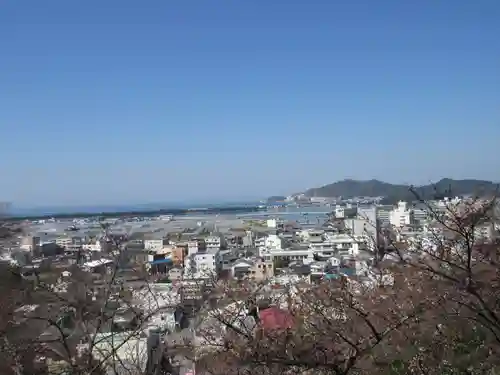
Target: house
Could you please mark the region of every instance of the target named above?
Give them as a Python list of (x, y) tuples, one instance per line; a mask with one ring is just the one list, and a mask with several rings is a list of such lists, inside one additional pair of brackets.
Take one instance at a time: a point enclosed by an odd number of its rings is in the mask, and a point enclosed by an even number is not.
[(187, 278), (199, 279), (216, 277), (222, 266), (222, 260), (221, 251), (215, 248), (211, 248), (203, 251), (198, 250), (198, 253), (188, 254), (184, 262), (184, 277)]
[(232, 276), (239, 279), (243, 278), (247, 278), (251, 280), (260, 281), (265, 280), (274, 276), (274, 267), (272, 261), (266, 261), (261, 258), (256, 258), (252, 259), (247, 259), (239, 260), (234, 263), (232, 267)]
[(158, 250), (163, 248), (164, 244), (164, 240), (162, 239), (145, 239), (144, 242), (144, 249), (149, 251), (150, 250)]
[(249, 275), (251, 269), (253, 265), (253, 263), (251, 260), (243, 259), (242, 260), (238, 260), (232, 265), (231, 269), (231, 273), (234, 278), (241, 279)]
[(204, 240), (206, 249), (215, 249), (219, 250), (225, 248), (226, 246), (226, 242), (224, 237), (219, 235), (213, 235), (206, 237)]

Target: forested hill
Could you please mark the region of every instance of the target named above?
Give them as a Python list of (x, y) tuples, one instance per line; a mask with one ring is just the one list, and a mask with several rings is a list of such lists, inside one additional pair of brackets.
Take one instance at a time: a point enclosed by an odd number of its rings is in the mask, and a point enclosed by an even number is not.
[[(347, 179), (317, 188), (307, 190), (304, 194), (310, 197), (341, 197), (345, 198), (362, 197), (376, 197), (381, 196), (391, 201), (404, 200), (415, 200), (415, 194), (410, 191), (410, 186), (401, 184), (393, 184), (377, 180), (357, 180)], [(491, 193), (497, 190), (498, 185), (492, 181), (478, 180), (473, 179), (457, 180), (445, 178), (436, 183), (413, 187), (419, 196), (425, 199), (439, 198), (445, 196), (459, 196), (473, 194), (481, 195)]]

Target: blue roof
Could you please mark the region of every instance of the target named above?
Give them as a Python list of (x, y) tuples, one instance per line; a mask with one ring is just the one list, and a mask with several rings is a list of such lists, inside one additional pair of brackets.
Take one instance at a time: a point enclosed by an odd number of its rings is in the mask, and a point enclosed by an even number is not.
[(339, 273), (344, 274), (348, 276), (353, 276), (355, 274), (355, 270), (351, 268), (343, 267), (341, 269), (340, 267)]
[(172, 260), (169, 258), (164, 258), (166, 259), (161, 259), (150, 262), (150, 264), (154, 265), (155, 264), (161, 264), (168, 263), (172, 263)]
[(326, 275), (325, 273), (325, 278), (328, 279), (337, 279), (340, 277), (336, 274), (331, 274), (327, 273)]

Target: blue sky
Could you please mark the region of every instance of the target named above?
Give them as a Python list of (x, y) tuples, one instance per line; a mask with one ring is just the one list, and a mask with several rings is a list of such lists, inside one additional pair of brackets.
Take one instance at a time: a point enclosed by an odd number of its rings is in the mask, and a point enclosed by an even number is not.
[(376, 178), (392, 182), (426, 183), (442, 177), (500, 179), (498, 144), (500, 137), (500, 0), (430, 0), (412, 1), (390, 0), (286, 0), (140, 1), (135, 0), (37, 1), (3, 0), (0, 6), (0, 173), (0, 199), (24, 206), (121, 204), (185, 201), (228, 201), (291, 193), (345, 178)]

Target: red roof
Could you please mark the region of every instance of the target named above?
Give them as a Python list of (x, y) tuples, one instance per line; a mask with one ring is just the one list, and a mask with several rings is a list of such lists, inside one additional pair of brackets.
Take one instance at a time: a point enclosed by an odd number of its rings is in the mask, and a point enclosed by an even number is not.
[(294, 325), (294, 319), (292, 315), (288, 311), (280, 309), (276, 307), (270, 307), (259, 312), (260, 323), (264, 329), (283, 329), (292, 328)]

